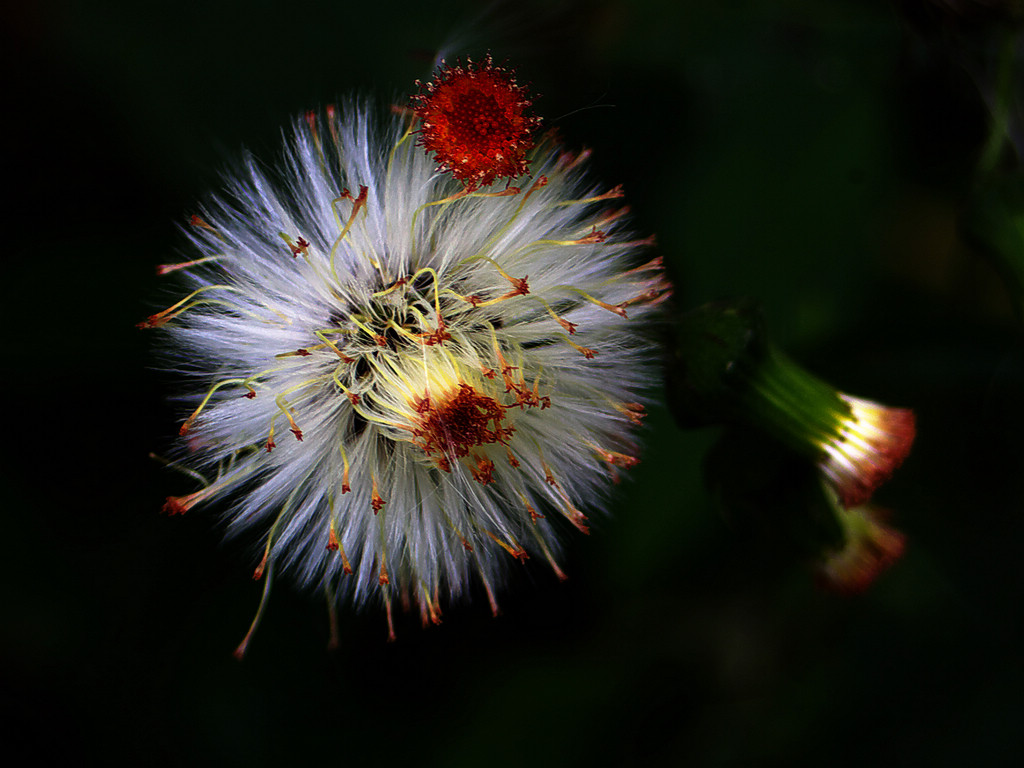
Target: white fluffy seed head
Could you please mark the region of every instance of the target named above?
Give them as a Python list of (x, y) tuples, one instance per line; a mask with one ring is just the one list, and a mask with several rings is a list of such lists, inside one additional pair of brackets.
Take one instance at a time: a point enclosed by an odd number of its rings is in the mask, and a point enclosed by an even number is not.
[(559, 517), (586, 531), (584, 510), (600, 508), (619, 469), (636, 463), (632, 434), (643, 413), (643, 391), (653, 383), (658, 357), (646, 327), (669, 290), (658, 258), (643, 263), (649, 240), (630, 239), (625, 209), (615, 205), (622, 191), (590, 188), (583, 178), (584, 156), (567, 153), (549, 136), (528, 157), (533, 176), (518, 179), (519, 186), (470, 190), (439, 171), (416, 142), (406, 116), (394, 116), (383, 127), (363, 104), (297, 122), (279, 170), (271, 176), (254, 161), (190, 223), (191, 261), (162, 268), (186, 274), (193, 294), (141, 325), (162, 326), (177, 368), (186, 375), (195, 408), (183, 426), (184, 463), (210, 476), (210, 485), (189, 496), (167, 499), (169, 513), (230, 494), (229, 531), (259, 531), (266, 565), (286, 570), (299, 582), (360, 602), (402, 594), (416, 602), (425, 616), (436, 618), (438, 600), (464, 595), (473, 577), (481, 578), (489, 596), (511, 560), (540, 555), (553, 566)]

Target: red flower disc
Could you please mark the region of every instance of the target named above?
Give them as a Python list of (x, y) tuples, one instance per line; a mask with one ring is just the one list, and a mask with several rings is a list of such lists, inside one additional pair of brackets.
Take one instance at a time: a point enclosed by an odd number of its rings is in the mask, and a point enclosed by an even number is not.
[(513, 70), (495, 66), (489, 54), (481, 64), (467, 60), (466, 66), (442, 67), (427, 84), (418, 83), (425, 91), (412, 97), (414, 111), (421, 120), (419, 144), (434, 155), (441, 170), (449, 171), (469, 189), (489, 185), (501, 178), (515, 178), (529, 172), (525, 154), (533, 147), (532, 133), (542, 121), (528, 111), (532, 104), (526, 88), (517, 84)]

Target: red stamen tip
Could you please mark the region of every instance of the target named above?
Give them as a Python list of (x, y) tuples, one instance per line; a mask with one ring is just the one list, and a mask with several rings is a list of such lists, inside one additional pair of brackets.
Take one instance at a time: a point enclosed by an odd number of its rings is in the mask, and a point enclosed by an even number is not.
[(165, 502), (162, 507), (162, 511), (170, 515), (185, 514), (189, 508), (187, 504), (183, 503), (182, 499), (178, 497), (167, 497)]
[(493, 462), (488, 459), (480, 456), (476, 461), (476, 467), (472, 469), (472, 474), (475, 480), (481, 484), (486, 485), (493, 482), (493, 476), (494, 466)]
[(530, 293), (528, 282), (528, 276), (524, 276), (523, 278), (510, 278), (510, 281), (514, 289), (504, 296), (509, 297), (519, 295), (526, 295)]

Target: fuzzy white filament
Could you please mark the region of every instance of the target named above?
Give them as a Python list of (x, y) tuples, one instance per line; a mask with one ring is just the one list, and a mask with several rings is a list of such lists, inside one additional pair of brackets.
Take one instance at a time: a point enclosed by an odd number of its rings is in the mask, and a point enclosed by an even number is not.
[(626, 209), (614, 207), (621, 190), (594, 189), (584, 181), (585, 156), (566, 152), (549, 136), (529, 153), (531, 177), (470, 191), (439, 170), (416, 142), (407, 116), (395, 115), (382, 126), (363, 104), (298, 121), (279, 170), (271, 176), (250, 158), (243, 174), (192, 220), (190, 262), (163, 268), (187, 275), (191, 294), (143, 325), (164, 326), (176, 366), (191, 382), (194, 409), (182, 427), (187, 465), (211, 477), (207, 488), (168, 500), (167, 511), (184, 512), (199, 502), (230, 495), (229, 529), (260, 532), (265, 566), (355, 603), (404, 595), (418, 605), (425, 619), (439, 616), (438, 603), (465, 594), (472, 579), (479, 576), (490, 599), (509, 562), (538, 554), (555, 568), (557, 517), (586, 530), (584, 510), (601, 508), (616, 472), (637, 460), (631, 436), (642, 415), (642, 392), (651, 385), (658, 360), (644, 324), (668, 291), (659, 261), (639, 258), (651, 241), (634, 239), (625, 231)]

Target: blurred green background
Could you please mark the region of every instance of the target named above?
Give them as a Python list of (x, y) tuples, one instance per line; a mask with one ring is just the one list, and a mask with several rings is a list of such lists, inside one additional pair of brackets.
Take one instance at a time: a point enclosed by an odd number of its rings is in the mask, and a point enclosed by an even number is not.
[[(6, 9), (1, 52), (5, 75), (4, 334), (3, 555), (0, 559), (0, 717), (10, 755), (26, 745), (33, 764), (400, 765), (1009, 765), (1022, 756), (1022, 607), (1024, 366), (1021, 332), (996, 269), (965, 243), (959, 224), (987, 128), (994, 36), (983, 15), (946, 13), (951, 4), (795, 0), (520, 2), (491, 8), (471, 2), (44, 2)], [(177, 290), (153, 268), (176, 257), (180, 226), (245, 145), (270, 162), (291, 116), (354, 91), (401, 103), (445, 43), (453, 54), (507, 56), (538, 94), (537, 109), (572, 145), (593, 147), (595, 173), (625, 187), (641, 230), (656, 233), (684, 308), (725, 296), (759, 296), (776, 340), (799, 360), (847, 392), (918, 411), (919, 440), (908, 462), (875, 497), (909, 538), (906, 556), (863, 597), (842, 598), (816, 590), (807, 568), (719, 515), (701, 481), (702, 460), (717, 431), (678, 431), (663, 408), (651, 413), (643, 462), (619, 491), (613, 515), (568, 542), (565, 584), (535, 562), (513, 575), (497, 620), (480, 601), (446, 610), (443, 624), (423, 631), (414, 615), (399, 616), (399, 642), (388, 645), (382, 613), (343, 611), (341, 651), (326, 653), (327, 620), (322, 601), (279, 584), (245, 662), (231, 657), (259, 601), (245, 542), (223, 543), (214, 510), (170, 519), (158, 513), (164, 497), (186, 488), (146, 457), (167, 447), (181, 417), (166, 401), (175, 383), (153, 369), (152, 336), (133, 327)]]

